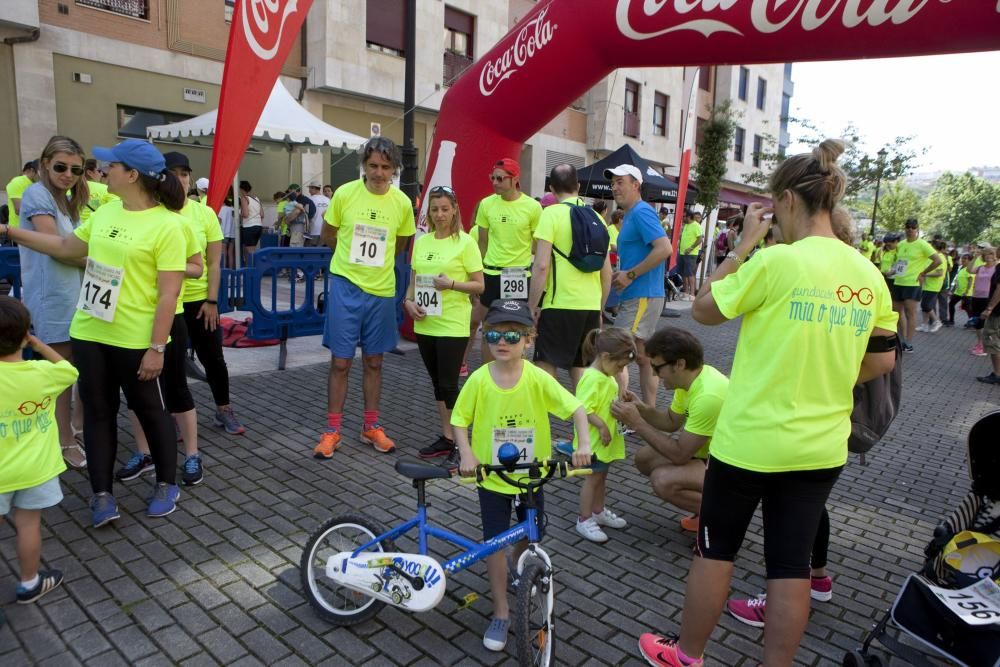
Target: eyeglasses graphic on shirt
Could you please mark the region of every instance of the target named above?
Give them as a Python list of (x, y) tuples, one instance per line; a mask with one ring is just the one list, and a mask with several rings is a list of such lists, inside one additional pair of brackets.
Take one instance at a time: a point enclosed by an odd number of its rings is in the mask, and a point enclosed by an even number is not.
[(856, 292), (846, 285), (841, 285), (836, 292), (837, 298), (843, 303), (849, 303), (852, 299), (856, 297), (859, 303), (866, 306), (872, 303), (874, 296), (870, 288), (864, 287)]
[(59, 162), (55, 162), (52, 166), (53, 171), (57, 173), (64, 173), (68, 170), (75, 176), (81, 176), (84, 172), (84, 167), (77, 165), (69, 165)]
[(35, 414), (39, 409), (46, 410), (51, 406), (51, 397), (47, 396), (39, 403), (29, 400), (24, 402), (18, 407), (18, 411), (25, 416), (29, 416)]

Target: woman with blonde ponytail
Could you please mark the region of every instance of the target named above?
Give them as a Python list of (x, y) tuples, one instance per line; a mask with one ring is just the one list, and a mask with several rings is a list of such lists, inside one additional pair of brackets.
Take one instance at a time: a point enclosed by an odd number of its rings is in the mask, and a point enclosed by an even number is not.
[[(743, 316), (729, 388), (714, 434), (701, 505), (697, 552), (690, 568), (679, 639), (647, 634), (640, 637), (640, 649), (653, 665), (701, 665), (705, 646), (724, 608), (736, 556), (757, 506), (762, 504), (767, 581), (766, 622), (764, 604), (758, 605), (759, 624), (765, 627), (763, 665), (791, 665), (808, 621), (810, 602), (810, 555), (828, 496), (846, 461), (854, 385), (890, 372), (895, 362), (896, 315), (886, 283), (872, 263), (838, 237), (843, 221), (837, 207), (845, 192), (848, 177), (836, 161), (846, 148), (843, 141), (828, 139), (811, 152), (787, 158), (770, 177), (772, 209), (755, 202), (748, 209), (740, 242), (701, 289), (692, 308), (694, 320), (714, 326)], [(743, 263), (771, 226), (770, 212), (785, 241)]]

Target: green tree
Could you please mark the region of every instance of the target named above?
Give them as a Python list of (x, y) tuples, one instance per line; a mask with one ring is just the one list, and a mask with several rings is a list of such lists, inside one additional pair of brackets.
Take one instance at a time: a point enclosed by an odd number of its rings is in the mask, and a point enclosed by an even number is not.
[[(884, 185), (880, 191), (876, 224), (879, 229), (890, 231), (901, 231), (907, 218), (919, 217), (922, 206), (922, 201), (918, 192), (912, 188), (908, 187), (902, 180), (897, 180)], [(869, 218), (871, 213), (871, 206), (868, 210)]]
[(695, 184), (699, 191), (696, 201), (706, 208), (706, 219), (709, 212), (718, 205), (718, 197), (727, 168), (727, 154), (733, 142), (738, 115), (728, 99), (711, 109), (709, 117), (703, 126), (702, 136), (697, 146), (697, 162), (695, 166)]
[(984, 240), (997, 240), (1000, 235), (1000, 187), (970, 173), (958, 174), (946, 172), (938, 180), (927, 199), (922, 218), (925, 227), (930, 231), (939, 232), (956, 243), (963, 244)]

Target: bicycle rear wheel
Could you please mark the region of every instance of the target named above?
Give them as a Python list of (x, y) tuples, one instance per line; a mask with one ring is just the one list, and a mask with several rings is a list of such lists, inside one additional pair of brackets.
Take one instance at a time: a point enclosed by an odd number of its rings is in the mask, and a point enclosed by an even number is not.
[(520, 577), (518, 586), (514, 624), (518, 660), (520, 665), (542, 667), (554, 664), (555, 646), (554, 642), (552, 609), (554, 598), (552, 587), (553, 583), (551, 570), (542, 561), (532, 559), (526, 563)]
[[(321, 617), (334, 624), (342, 626), (354, 625), (373, 618), (386, 604), (358, 591), (340, 585), (325, 576), (326, 563), (330, 557), (340, 552), (352, 551), (373, 540), (387, 531), (380, 523), (362, 514), (349, 514), (332, 518), (317, 528), (306, 543), (300, 563), (300, 575), (303, 591), (310, 604)], [(373, 547), (371, 551), (391, 552), (396, 550), (393, 540), (384, 540)]]

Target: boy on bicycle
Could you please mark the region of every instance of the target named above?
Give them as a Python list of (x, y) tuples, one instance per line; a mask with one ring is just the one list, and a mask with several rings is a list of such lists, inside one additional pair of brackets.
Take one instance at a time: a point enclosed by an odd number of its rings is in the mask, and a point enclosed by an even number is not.
[[(548, 459), (552, 456), (549, 413), (563, 420), (572, 418), (580, 444), (573, 456), (574, 467), (590, 465), (592, 455), (586, 411), (580, 402), (551, 376), (524, 359), (525, 348), (532, 342), (534, 320), (526, 301), (497, 299), (492, 305), (484, 320), (484, 338), (495, 361), (482, 366), (468, 378), (457, 400), (451, 419), (461, 458), (459, 469), (463, 476), (472, 476), (478, 464), (499, 464), (497, 453), (502, 443), (511, 442), (522, 452), (520, 462)], [(519, 489), (490, 474), (477, 485), (485, 542), (509, 529), (512, 501), (520, 521), (525, 520), (526, 510), (516, 502)], [(500, 551), (487, 558), (487, 569), (493, 603), (492, 620), (484, 635), (484, 646), (491, 651), (502, 651), (506, 643), (509, 626), (509, 607), (507, 597), (508, 569), (504, 552)], [(512, 562), (516, 564), (528, 541), (523, 540), (514, 546)], [(540, 518), (543, 510), (543, 495), (540, 489), (535, 495)], [(467, 428), (473, 425), (471, 447)]]

